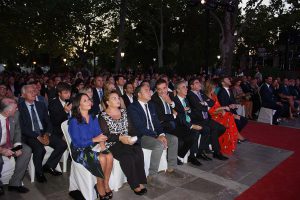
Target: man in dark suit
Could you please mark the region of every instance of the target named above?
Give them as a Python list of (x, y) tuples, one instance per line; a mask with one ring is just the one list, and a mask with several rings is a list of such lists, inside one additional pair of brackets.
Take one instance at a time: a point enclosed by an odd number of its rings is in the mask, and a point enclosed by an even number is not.
[(271, 109), (276, 110), (273, 116), (273, 124), (275, 125), (279, 125), (278, 118), (281, 117), (284, 111), (284, 107), (282, 103), (280, 101), (276, 101), (276, 99), (274, 95), (273, 90), (271, 86), (272, 82), (272, 78), (273, 77), (269, 76), (265, 78), (265, 81), (260, 88), (259, 92), (261, 99), (262, 107), (263, 107)]
[(173, 110), (175, 108), (175, 104), (171, 99), (172, 93), (168, 93), (168, 86), (166, 81), (162, 79), (158, 79), (155, 87), (157, 92), (153, 94), (151, 100), (154, 103), (161, 126), (162, 125), (164, 132), (166, 132), (175, 135), (178, 139), (178, 157), (177, 164), (179, 165), (183, 165), (182, 161), (186, 154), (194, 143), (194, 137), (191, 133), (190, 135), (190, 130), (188, 130), (182, 126), (176, 124), (177, 111)]
[[(201, 84), (199, 80), (197, 79), (192, 79), (189, 81), (189, 85), (191, 89), (192, 90), (188, 92), (187, 97), (188, 100), (191, 108), (191, 116), (192, 122), (197, 124), (208, 129), (209, 129), (209, 141), (207, 141), (207, 143), (211, 142), (213, 151), (214, 151), (213, 156), (215, 158), (221, 160), (227, 160), (228, 158), (222, 155), (220, 151), (219, 138), (226, 130), (224, 126), (211, 119), (211, 118), (208, 112), (208, 107), (212, 107), (214, 105), (214, 101), (210, 99), (204, 94), (201, 91)], [(198, 153), (197, 157), (201, 159), (207, 159), (207, 157), (203, 150)], [(201, 140), (205, 139), (206, 138), (201, 138)]]
[(116, 91), (118, 92), (119, 96), (120, 96), (124, 95), (125, 91), (124, 93), (124, 86), (126, 82), (126, 81), (123, 75), (118, 75), (115, 77), (116, 85)]
[(94, 80), (93, 97), (93, 104), (90, 112), (96, 115), (100, 113), (100, 108), (99, 106), (104, 96), (103, 84), (103, 80), (102, 76), (98, 75), (99, 76), (95, 76)]
[(240, 134), (242, 130), (247, 124), (248, 121), (247, 120), (245, 117), (237, 115), (236, 108), (237, 110), (238, 105), (235, 100), (233, 93), (230, 88), (231, 84), (229, 77), (224, 76), (221, 80), (222, 87), (218, 93), (218, 99), (221, 106), (227, 106), (230, 108), (230, 112), (234, 113), (235, 121), (239, 132), (238, 139), (239, 137), (239, 141), (246, 141), (246, 139)]
[(57, 95), (56, 87), (58, 83), (62, 81), (60, 76), (56, 76), (53, 78), (53, 82), (54, 86), (52, 88), (48, 89), (47, 93), (48, 99), (48, 101), (50, 101), (56, 97)]
[(125, 92), (123, 96), (122, 96), (124, 103), (126, 107), (127, 108), (132, 102), (133, 104), (134, 98), (134, 88), (132, 83), (128, 82), (124, 85), (124, 90)]
[(137, 87), (135, 91), (135, 94), (137, 98), (137, 101), (135, 101), (127, 108), (128, 114), (129, 123), (132, 123), (133, 127), (134, 135), (137, 135), (141, 144), (142, 148), (148, 149), (152, 150), (150, 163), (148, 183), (155, 187), (164, 187), (164, 185), (158, 178), (158, 169), (161, 157), (164, 149), (168, 149), (168, 168), (167, 173), (180, 176), (180, 174), (174, 172), (177, 165), (177, 158), (178, 142), (177, 137), (164, 132), (160, 124), (155, 110), (155, 106), (150, 102), (151, 98), (150, 87), (145, 84)]
[[(210, 160), (212, 159), (205, 155), (204, 150), (208, 150), (209, 149), (208, 145), (208, 140), (210, 132), (210, 131), (207, 127), (203, 127), (198, 124), (193, 123), (191, 119), (191, 111), (189, 103), (187, 99), (186, 98), (187, 93), (187, 89), (186, 85), (184, 81), (181, 81), (175, 84), (175, 88), (177, 95), (174, 97), (175, 109), (177, 113), (176, 119), (176, 123), (180, 131), (184, 133), (193, 137), (193, 140), (192, 145), (190, 148), (190, 154), (188, 158), (188, 162), (190, 162), (194, 165), (198, 166), (202, 164), (197, 160), (196, 155), (200, 155), (203, 160)], [(198, 148), (198, 142), (200, 134), (201, 134), (200, 146)]]
[[(52, 127), (46, 106), (43, 103), (35, 101), (36, 95), (34, 88), (30, 85), (25, 85), (22, 89), (22, 96), (24, 97), (25, 101), (19, 104), (20, 118), (20, 122), (21, 132), (25, 142), (27, 144), (31, 147), (33, 154), (33, 162), (35, 167), (37, 182), (45, 182), (47, 181), (43, 173), (43, 172), (47, 172), (55, 176), (62, 175), (62, 173), (55, 170), (55, 168), (59, 162), (63, 153), (67, 147), (66, 143), (60, 138), (59, 138), (53, 134), (51, 135), (52, 131)], [(42, 168), (42, 163), (44, 156), (46, 152), (44, 146), (51, 146), (54, 150), (49, 158)]]
[[(10, 98), (4, 98), (0, 100), (0, 176), (1, 178), (1, 173), (4, 162), (3, 158), (9, 158), (14, 157), (16, 161), (14, 172), (9, 182), (8, 191), (15, 191), (21, 193), (26, 193), (30, 190), (23, 186), (22, 181), (29, 163), (31, 156), (31, 151), (30, 147), (25, 144), (22, 144), (21, 137), (21, 133), (19, 121), (19, 114), (17, 110), (17, 104), (15, 100)], [(0, 180), (0, 195), (4, 194), (3, 186)], [(22, 149), (14, 151), (11, 149), (20, 145), (22, 145)]]
[(71, 112), (72, 104), (70, 99), (71, 93), (71, 87), (68, 83), (62, 82), (61, 82), (57, 85), (56, 90), (57, 88), (58, 97), (55, 98), (49, 102), (48, 110), (49, 110), (50, 121), (51, 121), (53, 128), (53, 134), (57, 136), (59, 138), (63, 138), (63, 134), (61, 128), (61, 124), (71, 116)]

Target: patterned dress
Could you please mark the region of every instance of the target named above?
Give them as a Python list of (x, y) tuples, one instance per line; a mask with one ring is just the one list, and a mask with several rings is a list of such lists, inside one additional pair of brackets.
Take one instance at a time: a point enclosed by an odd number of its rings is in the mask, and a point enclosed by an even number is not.
[[(92, 139), (102, 133), (97, 118), (90, 115), (90, 119), (88, 124), (84, 119), (82, 123), (79, 123), (76, 118), (71, 118), (69, 121), (69, 133), (72, 141), (71, 146), (72, 156), (75, 162), (82, 164), (83, 166), (95, 176), (100, 178), (104, 178), (104, 174), (99, 160), (99, 152), (93, 151), (92, 149), (96, 144), (92, 143)], [(104, 153), (109, 153), (109, 151), (105, 151)]]
[(223, 125), (226, 129), (225, 133), (221, 136), (220, 135), (219, 140), (221, 151), (222, 153), (230, 155), (235, 151), (238, 137), (238, 130), (236, 126), (233, 114), (229, 112), (225, 112), (225, 115), (222, 114), (222, 112), (217, 112), (216, 110), (221, 107), (216, 95), (213, 95), (212, 98), (215, 102), (214, 106), (210, 108), (209, 112), (212, 117), (212, 119), (219, 123)]

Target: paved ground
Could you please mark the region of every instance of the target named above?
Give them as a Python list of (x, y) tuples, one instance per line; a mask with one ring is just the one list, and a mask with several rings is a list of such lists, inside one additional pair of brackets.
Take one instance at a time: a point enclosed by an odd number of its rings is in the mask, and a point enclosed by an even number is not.
[[(135, 195), (126, 183), (118, 192), (114, 192), (114, 200), (133, 200), (137, 199), (148, 200), (175, 200), (179, 199), (200, 200), (228, 200), (233, 199), (252, 185), (271, 170), (292, 154), (292, 152), (275, 148), (247, 142), (239, 145), (236, 153), (227, 161), (220, 161), (216, 160), (203, 162), (203, 165), (199, 167), (194, 167), (189, 164), (185, 164), (178, 169), (187, 177), (183, 179), (176, 179), (165, 176), (164, 173), (160, 173), (161, 178), (168, 186), (162, 189), (156, 189), (148, 187), (148, 191), (147, 195), (141, 197)], [(30, 188), (30, 192), (26, 194), (22, 195), (6, 191), (5, 196), (1, 196), (1, 200), (38, 200), (49, 199), (66, 200), (71, 199), (68, 195), (68, 173), (60, 177), (54, 177), (47, 175), (48, 183), (46, 184), (35, 183), (31, 184), (27, 174), (24, 180), (26, 186)]]

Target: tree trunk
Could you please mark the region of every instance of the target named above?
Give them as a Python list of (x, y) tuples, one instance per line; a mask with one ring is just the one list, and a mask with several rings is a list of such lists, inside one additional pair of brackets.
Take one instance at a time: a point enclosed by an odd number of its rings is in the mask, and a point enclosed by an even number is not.
[(162, 68), (163, 66), (163, 56), (164, 40), (164, 36), (163, 38), (164, 34), (163, 33), (164, 29), (163, 12), (163, 0), (161, 0), (160, 17), (160, 45), (158, 47), (158, 63), (159, 68)]
[(116, 54), (115, 61), (115, 71), (118, 72), (120, 71), (121, 67), (121, 53), (124, 46), (124, 39), (125, 25), (125, 21), (127, 10), (127, 0), (121, 0), (120, 11), (120, 21), (119, 38), (119, 42)]
[(233, 54), (235, 42), (235, 38), (234, 34), (235, 28), (235, 18), (234, 14), (226, 11), (225, 14), (225, 18), (223, 27), (224, 31), (224, 33), (220, 41), (220, 47), (222, 59), (222, 65), (221, 67), (223, 68), (226, 75), (231, 75), (232, 65)]

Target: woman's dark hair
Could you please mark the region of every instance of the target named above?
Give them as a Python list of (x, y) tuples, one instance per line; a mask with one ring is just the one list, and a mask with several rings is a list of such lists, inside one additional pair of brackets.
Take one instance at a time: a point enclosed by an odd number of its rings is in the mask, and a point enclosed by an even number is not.
[(83, 118), (81, 114), (81, 112), (79, 108), (80, 104), (80, 102), (83, 96), (87, 96), (89, 98), (87, 94), (83, 93), (80, 93), (76, 95), (72, 102), (72, 117), (76, 118), (79, 123), (83, 123)]
[(108, 101), (111, 94), (116, 94), (120, 97), (117, 91), (115, 90), (111, 90), (113, 91), (106, 92), (104, 95), (103, 100), (103, 104), (104, 102), (106, 109), (108, 106), (106, 102)]

